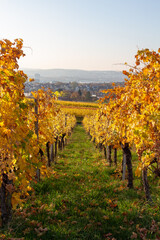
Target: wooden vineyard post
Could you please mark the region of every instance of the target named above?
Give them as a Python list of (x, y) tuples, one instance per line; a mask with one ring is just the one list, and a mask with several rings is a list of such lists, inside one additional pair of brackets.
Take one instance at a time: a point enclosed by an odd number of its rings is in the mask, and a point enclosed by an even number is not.
[(117, 165), (117, 148), (114, 148), (114, 163), (116, 167)]
[(60, 137), (58, 141), (58, 149), (61, 150), (62, 150), (62, 138)]
[(51, 147), (50, 158), (51, 162), (54, 162), (54, 144), (52, 142)]
[(36, 98), (35, 100), (35, 112), (36, 116), (35, 127), (35, 132), (37, 136), (37, 141), (39, 141), (39, 135), (38, 122), (38, 102)]
[(130, 152), (129, 144), (127, 143), (123, 144), (125, 145), (121, 144), (121, 146), (123, 150), (123, 165), (122, 163), (123, 167), (122, 166), (123, 170), (123, 174), (122, 178), (124, 181), (125, 177), (125, 173), (124, 173), (126, 170), (126, 166), (127, 164), (128, 174), (128, 186), (129, 188), (133, 188), (133, 178), (132, 163), (132, 159), (131, 150)]
[(106, 146), (105, 145), (103, 146), (104, 150), (104, 155), (105, 159), (107, 159), (107, 155)]
[(146, 166), (142, 171), (142, 177), (144, 188), (145, 193), (147, 201), (152, 201), (150, 193), (150, 190), (147, 176), (147, 172), (148, 170)]
[(64, 145), (65, 145), (64, 139), (66, 134), (63, 134), (62, 137), (62, 151), (64, 149)]
[[(39, 142), (39, 134), (38, 119), (38, 102), (36, 98), (35, 100), (35, 113), (36, 117), (35, 126), (35, 132), (37, 136), (37, 145)], [(40, 180), (40, 170), (41, 169), (37, 168), (36, 173), (36, 177), (39, 182)]]
[(56, 139), (55, 144), (55, 150), (54, 148), (55, 152), (55, 159), (57, 155), (57, 149), (58, 145), (57, 147), (58, 140), (58, 136), (57, 138), (56, 136), (55, 141)]
[(2, 178), (1, 193), (0, 191), (1, 195), (1, 213), (2, 225), (3, 227), (8, 223), (12, 216), (12, 206), (11, 201), (12, 193), (8, 191), (7, 186), (8, 185), (9, 187), (9, 185), (13, 186), (13, 181), (8, 179), (8, 175), (4, 173), (2, 174)]
[(107, 147), (107, 159), (109, 163), (110, 167), (112, 164), (112, 158), (111, 154), (112, 152), (112, 146), (110, 145), (108, 146)]
[[(62, 147), (63, 149), (66, 144), (67, 146), (67, 136), (65, 139), (66, 134), (65, 132), (63, 139), (63, 145)], [(65, 114), (65, 127), (67, 127), (67, 114)]]
[(50, 142), (47, 142), (46, 147), (47, 152), (48, 164), (49, 168), (51, 165), (51, 160), (50, 147)]
[(122, 168), (122, 180), (124, 181), (125, 180), (126, 168), (126, 156), (127, 155), (123, 154)]

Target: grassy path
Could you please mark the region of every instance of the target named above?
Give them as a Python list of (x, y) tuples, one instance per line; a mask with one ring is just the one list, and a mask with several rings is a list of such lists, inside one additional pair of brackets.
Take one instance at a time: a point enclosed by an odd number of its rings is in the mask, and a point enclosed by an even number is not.
[[(36, 195), (32, 202), (28, 203), (25, 208), (16, 213), (10, 227), (10, 236), (15, 237), (24, 237), (24, 239), (42, 239), (73, 240), (77, 239), (95, 240), (110, 239), (114, 240), (129, 239), (142, 239), (139, 234), (150, 236), (145, 239), (156, 239), (154, 234), (153, 223), (154, 219), (160, 221), (158, 213), (159, 206), (152, 208), (145, 204), (142, 195), (141, 187), (138, 191), (126, 189), (126, 183), (121, 182), (118, 175), (114, 172), (115, 168), (109, 168), (99, 152), (90, 141), (82, 126), (78, 125), (74, 130), (70, 140), (64, 151), (60, 153), (55, 166), (55, 173), (53, 177), (45, 181), (38, 183), (35, 187), (36, 191)], [(143, 228), (147, 230), (139, 230)]]

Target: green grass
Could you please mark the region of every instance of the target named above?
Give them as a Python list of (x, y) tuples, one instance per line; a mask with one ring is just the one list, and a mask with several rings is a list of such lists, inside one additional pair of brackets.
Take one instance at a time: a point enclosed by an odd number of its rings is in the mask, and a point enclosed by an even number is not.
[[(115, 239), (119, 240), (136, 239), (160, 239), (160, 234), (159, 230), (160, 220), (159, 210), (160, 202), (159, 198), (160, 194), (159, 189), (156, 184), (151, 187), (154, 202), (151, 206), (146, 202), (141, 181), (137, 179), (134, 182), (135, 186), (133, 190), (128, 190), (126, 181), (122, 182), (118, 173), (116, 172), (114, 167), (108, 167), (102, 155), (90, 140), (81, 125), (77, 125), (73, 133), (69, 142), (64, 151), (59, 153), (57, 163), (54, 167), (56, 173), (49, 179), (44, 180), (34, 186), (35, 190), (35, 195), (30, 202), (26, 203), (23, 209), (17, 209), (13, 215), (13, 220), (6, 229), (1, 229), (1, 234), (6, 235), (0, 239), (22, 238), (27, 239), (32, 239), (83, 240), (83, 239), (90, 240)], [(121, 158), (121, 152), (119, 152), (119, 158)]]

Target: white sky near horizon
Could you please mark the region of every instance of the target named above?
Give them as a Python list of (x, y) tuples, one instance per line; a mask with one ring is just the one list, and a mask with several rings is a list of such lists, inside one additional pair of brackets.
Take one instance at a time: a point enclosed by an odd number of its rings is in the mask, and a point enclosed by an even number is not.
[(57, 68), (72, 69), (95, 70), (121, 70), (125, 68), (123, 64), (126, 62), (132, 65), (134, 62), (134, 57), (138, 49), (147, 48), (157, 51), (160, 46), (160, 31), (159, 27), (160, 23), (160, 0), (4, 0), (0, 0), (0, 39), (6, 38), (12, 41), (16, 38), (22, 38), (25, 46), (30, 48), (23, 48), (26, 56), (20, 60), (20, 68), (39, 68), (46, 69)]

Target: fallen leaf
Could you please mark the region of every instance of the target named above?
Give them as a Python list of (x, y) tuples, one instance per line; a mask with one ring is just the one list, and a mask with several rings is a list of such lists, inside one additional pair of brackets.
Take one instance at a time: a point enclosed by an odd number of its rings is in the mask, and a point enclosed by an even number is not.
[(133, 232), (132, 231), (131, 239), (137, 239), (137, 233)]

